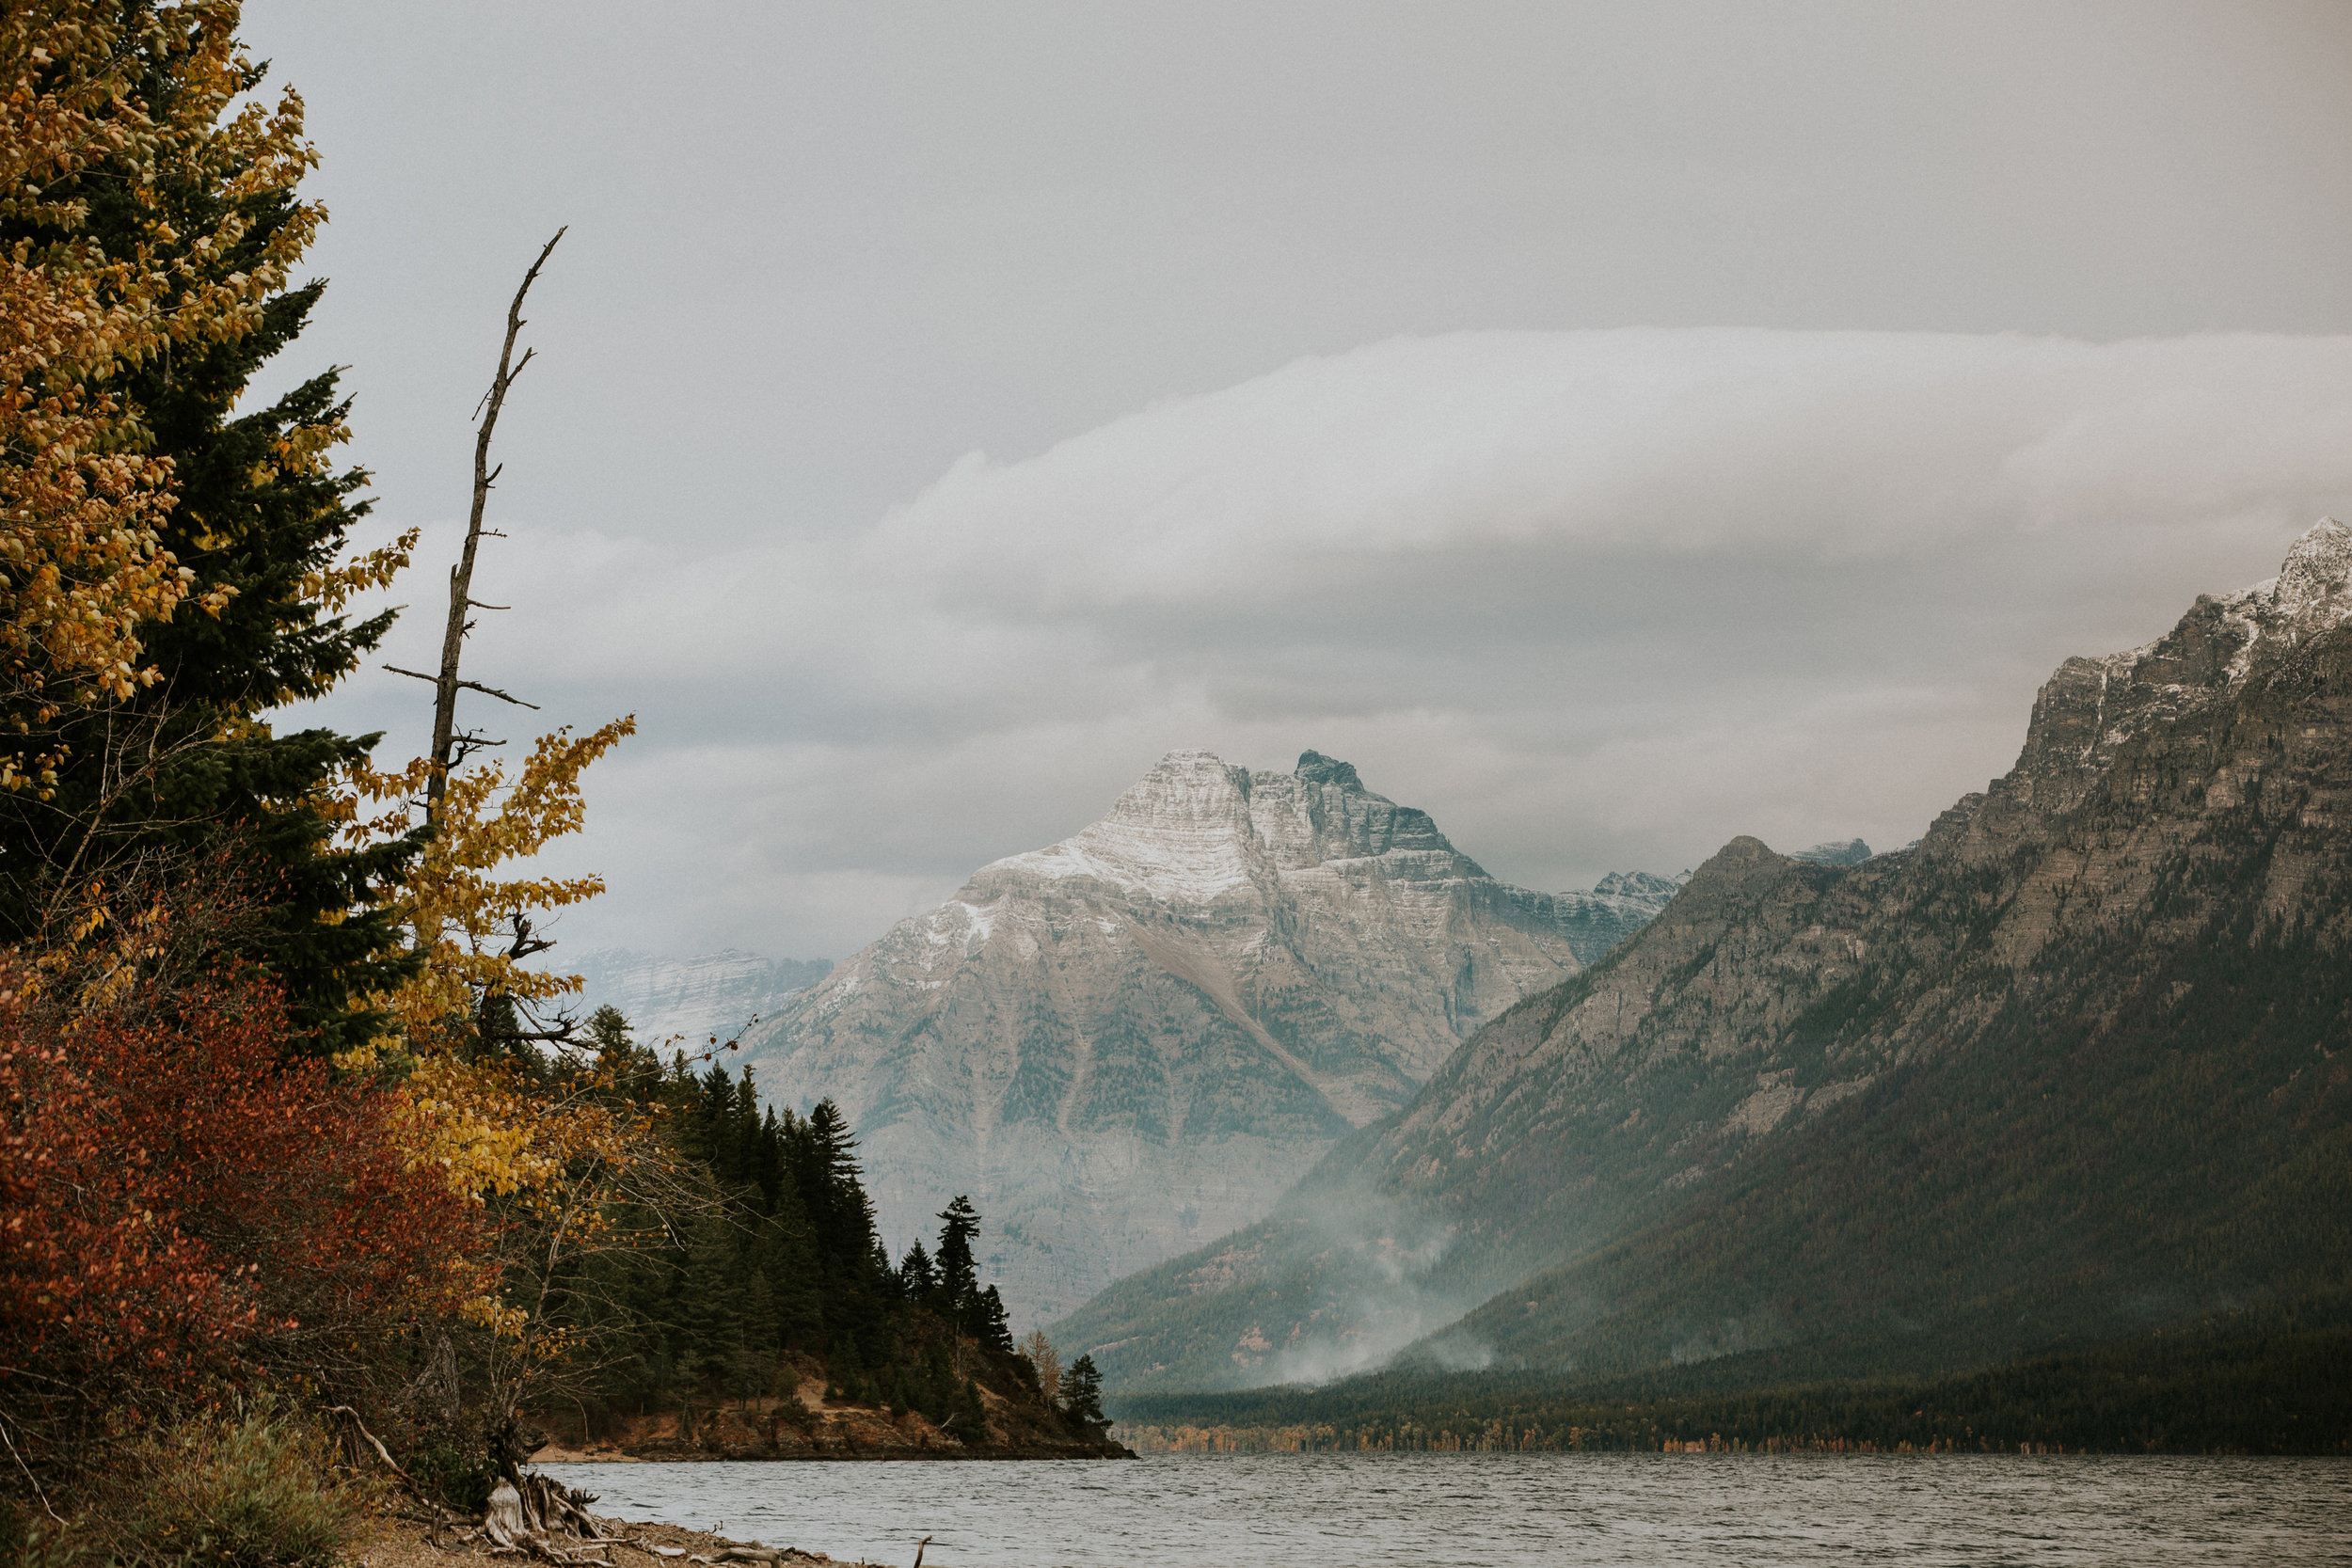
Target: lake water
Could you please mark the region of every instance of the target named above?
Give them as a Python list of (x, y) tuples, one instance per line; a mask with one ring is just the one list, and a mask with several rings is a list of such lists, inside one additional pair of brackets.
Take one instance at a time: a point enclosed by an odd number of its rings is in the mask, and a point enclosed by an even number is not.
[(1314, 1568), (1406, 1564), (1429, 1568), (1534, 1564), (2352, 1564), (2352, 1460), (2135, 1457), (1490, 1454), (1159, 1455), (1127, 1463), (734, 1463), (548, 1465), (548, 1472), (601, 1497), (600, 1511), (908, 1568), (920, 1536), (933, 1536), (925, 1568), (1167, 1568), (1234, 1564)]

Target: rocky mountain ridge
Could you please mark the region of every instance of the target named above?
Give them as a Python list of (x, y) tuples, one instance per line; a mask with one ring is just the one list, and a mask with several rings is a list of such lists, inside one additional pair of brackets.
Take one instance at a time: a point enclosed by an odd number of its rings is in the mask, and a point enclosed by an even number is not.
[(1208, 1387), (1329, 1375), (1376, 1364), (1404, 1345), (1428, 1365), (1641, 1366), (1772, 1351), (1845, 1372), (2041, 1344), (2268, 1293), (2340, 1289), (2352, 1256), (2352, 531), (2328, 519), (2296, 541), (2278, 578), (2238, 594), (2200, 598), (2169, 634), (2122, 655), (2066, 661), (2042, 689), (2016, 767), (1941, 816), (1916, 847), (1842, 866), (1798, 860), (1737, 838), (1699, 869), (1664, 914), (1588, 972), (1515, 1007), (1463, 1045), (1407, 1108), (1344, 1143), (1263, 1223), (1115, 1288), (1056, 1330), (1123, 1387)]
[(590, 951), (578, 961), (584, 983), (577, 1010), (583, 1018), (600, 1006), (612, 1005), (628, 1019), (638, 1043), (660, 1047), (668, 1042), (697, 1050), (712, 1038), (734, 1039), (756, 1020), (776, 1014), (787, 998), (820, 980), (833, 966), (826, 960), (770, 959), (732, 948), (678, 959), (615, 946)]
[(1521, 998), (1567, 977), (1672, 895), (1665, 879), (1628, 879), (1594, 895), (1550, 895), (1502, 884), (1448, 841), (1426, 814), (1369, 791), (1350, 765), (1309, 751), (1293, 772), (1251, 771), (1199, 751), (1169, 752), (1099, 820), (1057, 845), (982, 866), (948, 903), (898, 926), (792, 1002), (745, 1044), (764, 1092), (789, 1101), (834, 1098), (860, 1133), (884, 1233), (898, 1243), (921, 1232), (947, 1194), (969, 1193), (989, 1219), (983, 1264), (1021, 1323), (1059, 1315), (1115, 1278), (1259, 1216), (1339, 1138), (1398, 1107), (1466, 1036)]
[(1686, 872), (1671, 877), (1639, 871), (1604, 875), (1590, 891), (1569, 891), (1550, 895), (1549, 915), (1566, 940), (1581, 963), (1589, 966), (1657, 916), (1672, 899), (1691, 874)]
[(1789, 858), (1814, 863), (1847, 866), (1861, 864), (1871, 858), (1871, 851), (1863, 840), (1857, 838), (1852, 840), (1825, 842), (1804, 849), (1790, 852)]

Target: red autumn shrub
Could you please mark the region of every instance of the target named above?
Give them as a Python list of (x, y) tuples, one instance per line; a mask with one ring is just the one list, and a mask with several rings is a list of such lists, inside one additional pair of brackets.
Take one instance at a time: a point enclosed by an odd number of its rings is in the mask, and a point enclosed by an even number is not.
[(342, 1398), (369, 1377), (388, 1341), (422, 1317), (445, 1311), (467, 1285), (477, 1221), (434, 1169), (408, 1169), (389, 1132), (397, 1091), (337, 1079), (323, 1062), (289, 1057), (286, 1009), (277, 990), (252, 978), (204, 982), (94, 1018), (72, 1018), (22, 1000), (22, 989), (0, 974), (0, 1419), (68, 1447), (111, 1409), (158, 1410), (272, 1372)]

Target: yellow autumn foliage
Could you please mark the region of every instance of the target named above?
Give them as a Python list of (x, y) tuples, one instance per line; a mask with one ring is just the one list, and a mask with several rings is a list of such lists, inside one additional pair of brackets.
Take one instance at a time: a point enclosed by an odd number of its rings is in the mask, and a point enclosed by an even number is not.
[[(585, 1067), (549, 1081), (509, 1059), (485, 1058), (469, 1048), (485, 997), (545, 1003), (578, 990), (580, 977), (529, 968), (531, 918), (595, 896), (604, 889), (600, 877), (556, 878), (512, 875), (510, 869), (584, 823), (583, 772), (636, 726), (627, 716), (582, 736), (564, 729), (539, 738), (512, 778), (495, 762), (453, 775), (424, 849), (392, 900), (423, 964), (398, 989), (369, 999), (392, 1021), (397, 1035), (337, 1059), (348, 1069), (373, 1065), (394, 1047), (408, 1058), (400, 1127), (413, 1164), (437, 1166), (459, 1194), (506, 1212), (510, 1265), (593, 1244), (605, 1228), (612, 1191), (654, 1153), (645, 1116), (619, 1100)], [(420, 814), (430, 761), (421, 758), (398, 770), (355, 768), (348, 792), (330, 808), (353, 841), (406, 833)], [(562, 1357), (568, 1340), (546, 1315), (511, 1297), (518, 1288), (511, 1279), (472, 1298), (464, 1314), (508, 1346), (516, 1376)]]
[[(262, 325), (263, 302), (281, 286), (326, 214), (317, 203), (296, 203), (249, 266), (215, 277), (212, 262), (246, 240), (246, 198), (289, 194), (317, 158), (302, 133), (302, 101), (292, 90), (229, 109), (259, 78), (232, 38), (238, 9), (231, 0), (180, 0), (139, 12), (94, 0), (21, 0), (0, 9), (0, 216), (40, 234), (0, 246), (0, 706), (17, 740), (0, 759), (0, 788), (47, 788), (58, 755), (39, 732), (67, 707), (125, 698), (158, 676), (142, 659), (141, 627), (190, 603), (217, 614), (230, 590), (205, 587), (160, 544), (160, 529), (175, 502), (170, 461), (151, 454), (139, 414), (109, 382), (187, 343), (233, 341)], [(183, 183), (217, 190), (225, 198), (209, 230), (180, 233), (157, 216), (135, 240), (108, 250), (86, 230), (89, 210), (73, 182), (99, 170), (128, 182), (139, 209), (160, 214), (162, 187)], [(161, 112), (135, 97), (135, 72), (160, 57), (173, 87)], [(332, 430), (296, 437), (294, 446), (332, 444)], [(289, 450), (286, 462), (315, 462), (318, 452)]]
[[(451, 778), (435, 832), (396, 901), (404, 923), (426, 961), (412, 980), (370, 1003), (393, 1016), (412, 1052), (470, 1015), (483, 996), (502, 995), (535, 1003), (577, 991), (580, 978), (526, 968), (517, 953), (517, 919), (575, 905), (604, 891), (597, 875), (567, 879), (502, 876), (508, 863), (529, 859), (551, 841), (580, 830), (586, 811), (580, 780), (587, 767), (636, 729), (633, 717), (623, 717), (581, 736), (564, 729), (539, 738), (511, 784), (495, 762)], [(346, 815), (357, 836), (407, 832), (431, 765), (421, 758), (396, 772), (358, 768)], [(370, 806), (391, 808), (363, 821), (360, 815)]]

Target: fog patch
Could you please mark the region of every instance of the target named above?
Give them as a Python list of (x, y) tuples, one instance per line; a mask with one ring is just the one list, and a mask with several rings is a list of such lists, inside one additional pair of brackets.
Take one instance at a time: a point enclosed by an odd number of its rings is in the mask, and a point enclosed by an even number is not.
[[(1238, 1336), (1232, 1355), (1234, 1387), (1292, 1384), (1318, 1385), (1388, 1366), (1400, 1352), (1448, 1329), (1488, 1294), (1491, 1287), (1470, 1272), (1453, 1265), (1458, 1233), (1451, 1223), (1386, 1196), (1357, 1191), (1342, 1195), (1321, 1192), (1282, 1217), (1295, 1226), (1292, 1256), (1303, 1258), (1313, 1284), (1306, 1312), (1279, 1324), (1263, 1316)], [(1464, 1370), (1491, 1362), (1492, 1349), (1467, 1334), (1447, 1341), (1447, 1365)]]
[(1768, 1348), (1783, 1342), (1788, 1337), (1786, 1325), (1776, 1315), (1768, 1312), (1738, 1317), (1724, 1317), (1699, 1327), (1679, 1331), (1668, 1355), (1674, 1365), (1682, 1366)]

